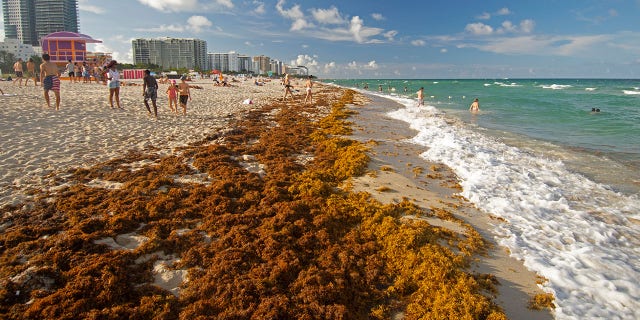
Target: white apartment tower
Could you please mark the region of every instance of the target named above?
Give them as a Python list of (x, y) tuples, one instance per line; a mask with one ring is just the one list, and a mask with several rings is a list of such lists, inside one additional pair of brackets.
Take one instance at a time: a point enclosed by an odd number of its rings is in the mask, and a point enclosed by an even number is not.
[(206, 41), (198, 39), (170, 38), (165, 37), (154, 39), (136, 39), (132, 40), (133, 60), (133, 64), (154, 64), (166, 69), (177, 69), (181, 68), (192, 69), (198, 69), (203, 71), (208, 69), (207, 52), (207, 45)]

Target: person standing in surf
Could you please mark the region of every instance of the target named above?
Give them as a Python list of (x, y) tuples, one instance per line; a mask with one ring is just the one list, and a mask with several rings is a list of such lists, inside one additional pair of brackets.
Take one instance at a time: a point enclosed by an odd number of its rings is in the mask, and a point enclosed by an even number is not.
[(476, 97), (470, 106), (469, 111), (472, 112), (478, 112), (480, 111), (479, 106), (479, 101)]
[(418, 102), (418, 106), (424, 106), (424, 87), (421, 87), (417, 92)]

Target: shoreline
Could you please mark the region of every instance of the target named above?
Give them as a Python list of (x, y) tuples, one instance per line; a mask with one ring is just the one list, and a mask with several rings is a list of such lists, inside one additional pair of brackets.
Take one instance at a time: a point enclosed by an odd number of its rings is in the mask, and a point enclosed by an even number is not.
[[(374, 101), (368, 104), (368, 108), (352, 108), (359, 113), (352, 117), (358, 129), (351, 138), (361, 141), (368, 141), (372, 140), (377, 142), (373, 148), (369, 169), (379, 173), (374, 177), (367, 175), (354, 179), (354, 190), (370, 192), (375, 199), (384, 203), (398, 203), (405, 197), (427, 212), (439, 208), (453, 208), (456, 217), (473, 226), (491, 245), (486, 255), (475, 261), (472, 269), (480, 273), (490, 273), (498, 279), (498, 294), (496, 300), (504, 309), (508, 319), (553, 319), (553, 315), (548, 309), (534, 310), (528, 308), (529, 301), (536, 295), (545, 293), (536, 284), (541, 280), (537, 274), (524, 267), (523, 262), (510, 257), (506, 249), (495, 242), (491, 224), (501, 223), (490, 214), (482, 212), (466, 200), (456, 195), (460, 190), (455, 187), (455, 174), (447, 167), (441, 164), (428, 162), (419, 156), (424, 150), (407, 141), (416, 133), (404, 123), (386, 116), (387, 107), (397, 104), (390, 100), (372, 95), (367, 95)], [(461, 230), (461, 225), (436, 218), (427, 220), (430, 224), (439, 225), (454, 230)], [(377, 105), (375, 109), (370, 108)]]

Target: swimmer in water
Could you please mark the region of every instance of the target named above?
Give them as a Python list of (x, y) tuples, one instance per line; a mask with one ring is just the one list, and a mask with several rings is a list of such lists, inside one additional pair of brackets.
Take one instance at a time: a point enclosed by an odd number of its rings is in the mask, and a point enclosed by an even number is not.
[(469, 111), (472, 112), (478, 112), (479, 110), (479, 100), (476, 98), (470, 106)]

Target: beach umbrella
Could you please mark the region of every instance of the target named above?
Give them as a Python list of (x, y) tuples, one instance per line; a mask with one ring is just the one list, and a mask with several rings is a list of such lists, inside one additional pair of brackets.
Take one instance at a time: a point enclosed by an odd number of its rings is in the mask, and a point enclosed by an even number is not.
[(213, 74), (219, 74), (220, 72), (220, 70), (214, 69), (210, 72)]

